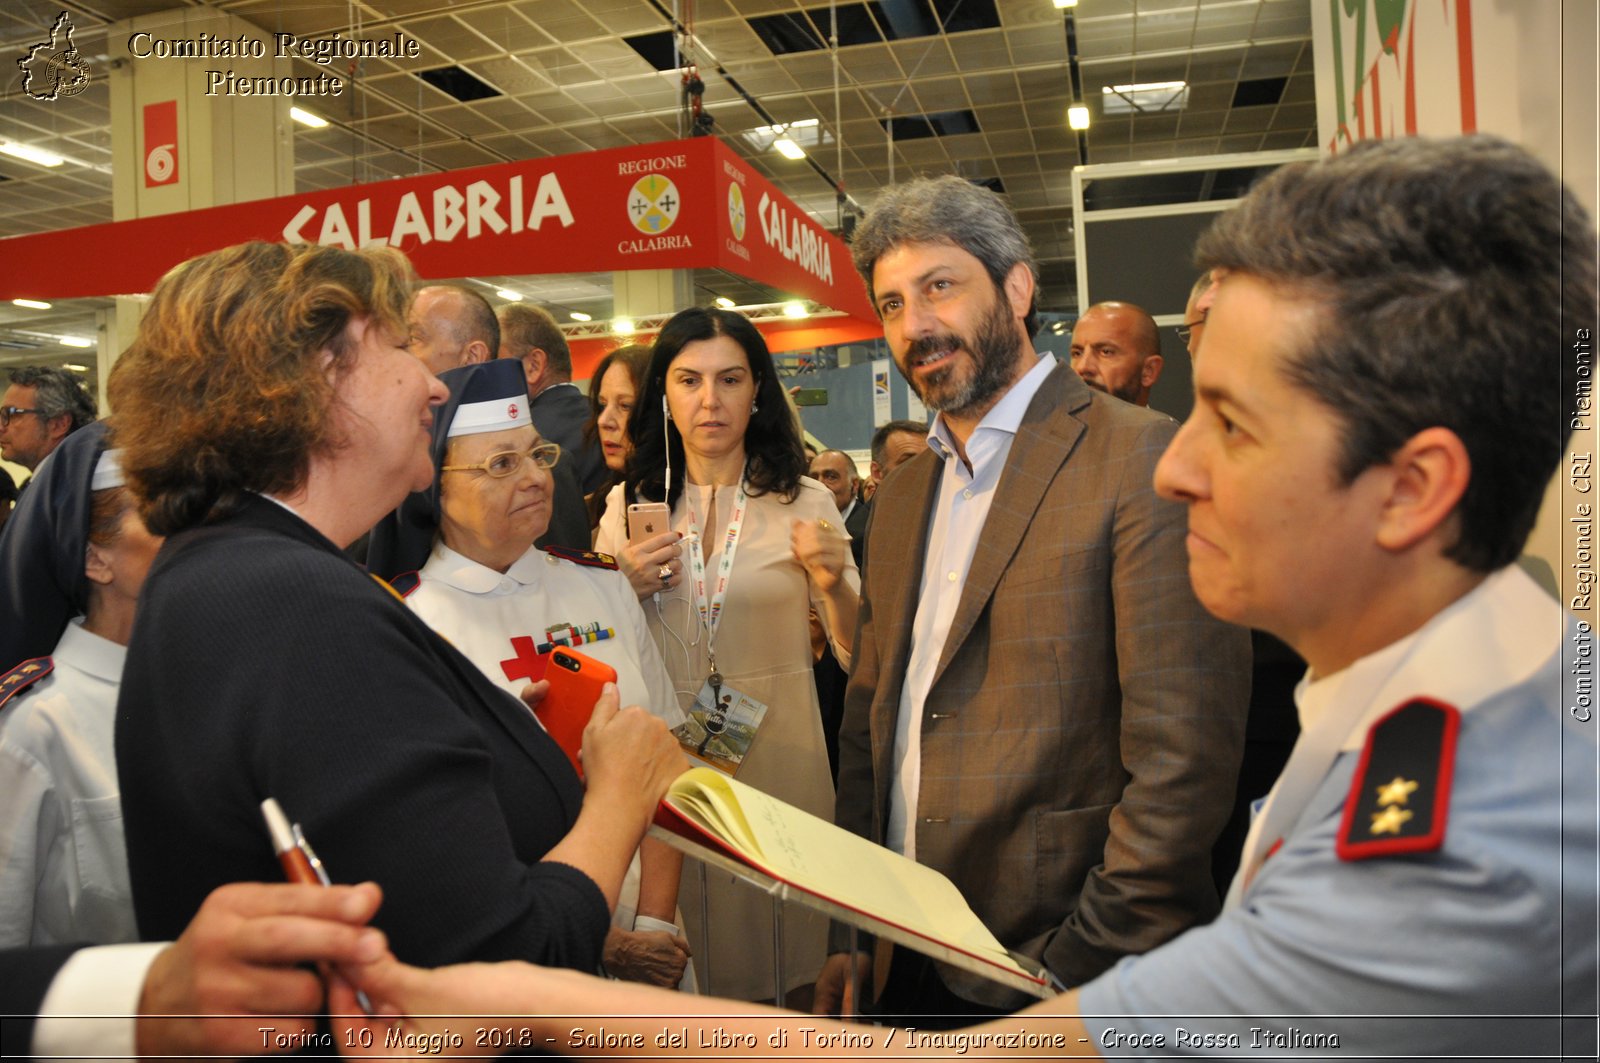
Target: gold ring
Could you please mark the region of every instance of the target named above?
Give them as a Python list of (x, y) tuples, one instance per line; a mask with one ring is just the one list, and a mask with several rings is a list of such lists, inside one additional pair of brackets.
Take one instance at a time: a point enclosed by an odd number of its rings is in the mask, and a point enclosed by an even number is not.
[(664, 583), (670, 582), (673, 573), (670, 564), (664, 564), (658, 570), (658, 578)]
[(819, 519), (819, 525), (822, 530), (831, 530), (832, 528), (831, 524), (826, 519)]

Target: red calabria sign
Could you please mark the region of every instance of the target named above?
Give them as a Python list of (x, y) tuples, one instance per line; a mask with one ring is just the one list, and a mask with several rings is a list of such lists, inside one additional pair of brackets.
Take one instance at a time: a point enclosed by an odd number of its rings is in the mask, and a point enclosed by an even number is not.
[[(511, 162), (0, 240), (0, 298), (101, 296), (147, 292), (167, 269), (195, 255), (252, 239), (357, 247), (385, 245), (403, 250), (422, 278), (701, 268), (724, 268), (843, 313), (863, 335), (879, 334), (878, 322), (844, 245), (719, 141), (708, 137)], [(176, 105), (170, 102), (146, 108), (147, 183), (176, 180), (176, 160), (158, 164), (151, 149), (176, 142)], [(172, 132), (165, 140), (151, 136), (162, 107)]]

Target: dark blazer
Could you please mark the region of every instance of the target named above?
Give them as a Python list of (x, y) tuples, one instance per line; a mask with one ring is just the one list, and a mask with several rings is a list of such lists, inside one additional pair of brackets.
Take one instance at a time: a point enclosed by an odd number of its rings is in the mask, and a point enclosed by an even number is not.
[(565, 450), (563, 456), (552, 471), (552, 497), (551, 520), (545, 533), (537, 539), (535, 545), (541, 549), (553, 546), (585, 552), (591, 548), (593, 540), (585, 494), (578, 481), (576, 465), (570, 463)]
[(863, 566), (867, 528), (871, 510), (871, 503), (858, 498), (849, 515), (845, 520), (845, 529), (851, 537), (850, 547), (859, 572)]
[(250, 495), (237, 514), (169, 538), (149, 573), (130, 643), (117, 709), (116, 750), (135, 909), (142, 939), (174, 939), (212, 890), (226, 882), (282, 880), (258, 807), (270, 795), (300, 824), (336, 882), (380, 882), (386, 898), (373, 923), (386, 932), (396, 956), (423, 965), (513, 958), (593, 971), (609, 921), (606, 901), (593, 881), (570, 866), (540, 861), (574, 824), (584, 793), (566, 758), (518, 699), (502, 691), (376, 580), (366, 575), (308, 524), (270, 500)]
[(544, 439), (558, 443), (563, 449), (563, 463), (570, 461), (583, 495), (591, 494), (608, 479), (608, 471), (598, 439), (584, 440), (584, 429), (590, 414), (589, 403), (582, 391), (570, 383), (549, 386), (531, 401), (530, 414), (536, 428)]
[(0, 1058), (28, 1058), (32, 1056), (32, 1035), (38, 1009), (60, 969), (79, 946), (51, 946), (9, 949), (0, 954), (0, 1017)]
[[(1081, 984), (1127, 954), (1143, 952), (1216, 914), (1220, 904), (1209, 873), (1209, 851), (1229, 812), (1240, 760), (1249, 685), (1248, 633), (1210, 618), (1193, 596), (1187, 575), (1185, 511), (1153, 494), (1152, 470), (1177, 426), (1171, 419), (1092, 391), (1062, 363), (1032, 399), (1011, 447), (924, 707), (919, 804), (915, 811), (917, 858), (950, 877), (1002, 944), (1044, 962), (1066, 986)], [(874, 841), (883, 841), (891, 786), (893, 741), (941, 461), (931, 450), (898, 468), (875, 493), (860, 621), (841, 734), (836, 822)], [(964, 998), (994, 1007), (1016, 1007), (1025, 998), (978, 977), (941, 966), (945, 984)]]

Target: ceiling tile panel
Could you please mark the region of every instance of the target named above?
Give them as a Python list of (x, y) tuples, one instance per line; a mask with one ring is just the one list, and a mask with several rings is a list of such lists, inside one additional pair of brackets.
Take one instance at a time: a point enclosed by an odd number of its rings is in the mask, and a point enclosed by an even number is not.
[(477, 61), (470, 65), (470, 72), (508, 96), (518, 96), (550, 89), (551, 85), (548, 79), (518, 59), (510, 57), (499, 57)]
[(948, 37), (949, 46), (960, 69), (982, 69), (1010, 64), (1009, 50), (1002, 30), (983, 30), (963, 33)]
[(926, 77), (933, 77), (956, 73), (959, 69), (944, 38), (935, 37), (892, 42), (887, 46), (897, 59), (906, 76), (916, 80)]
[(497, 45), (501, 51), (513, 53), (550, 45), (552, 41), (549, 35), (529, 22), (509, 5), (498, 5), (485, 9), (460, 12), (456, 17), (483, 37)]

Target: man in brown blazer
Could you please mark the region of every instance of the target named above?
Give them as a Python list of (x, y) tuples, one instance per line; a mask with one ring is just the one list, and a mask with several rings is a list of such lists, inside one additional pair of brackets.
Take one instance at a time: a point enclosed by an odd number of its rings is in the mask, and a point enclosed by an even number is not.
[[(946, 873), (1004, 945), (1042, 962), (1065, 987), (1085, 982), (1126, 955), (1142, 953), (1216, 914), (1220, 904), (1210, 876), (1210, 849), (1231, 808), (1250, 684), (1248, 634), (1208, 616), (1187, 580), (1184, 508), (1154, 495), (1153, 468), (1178, 427), (1171, 419), (1093, 391), (1066, 365), (1034, 352), (1036, 270), (1024, 235), (999, 197), (955, 177), (915, 181), (886, 193), (855, 235), (853, 249), (900, 371), (937, 417), (927, 451), (904, 464), (878, 488), (868, 546), (871, 557), (842, 728), (836, 822)], [(897, 949), (877, 1011), (885, 1015), (950, 1015), (1016, 1008), (1027, 998), (977, 977)], [(817, 1010), (845, 1007), (847, 955), (832, 955), (818, 980)], [(836, 930), (834, 950), (847, 948), (848, 936)]]

